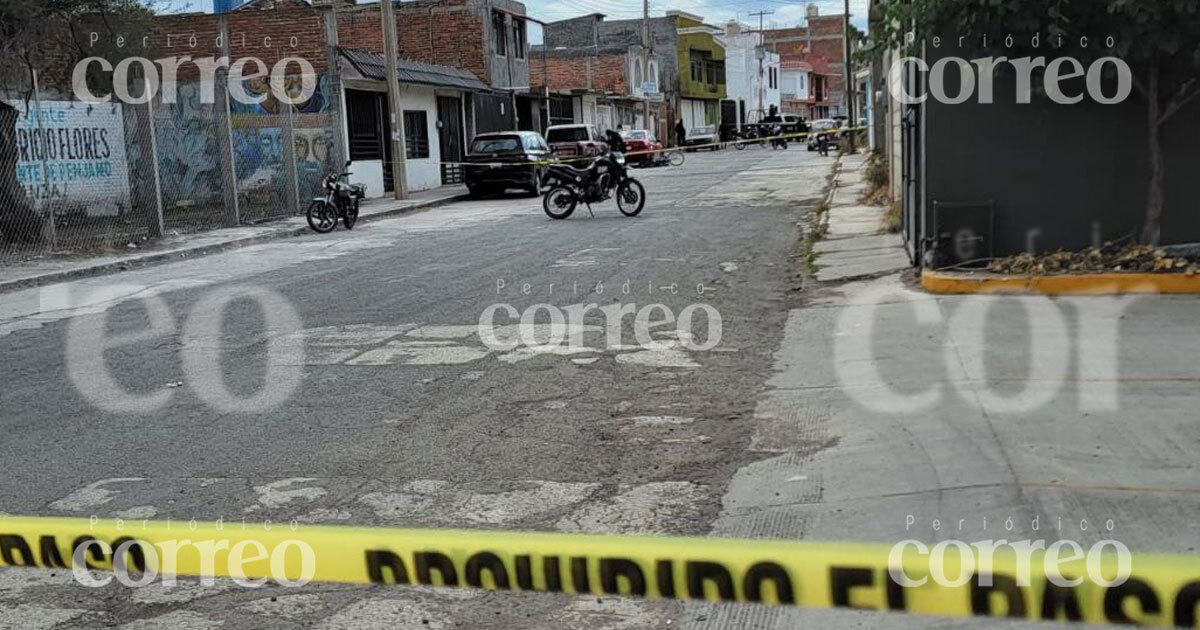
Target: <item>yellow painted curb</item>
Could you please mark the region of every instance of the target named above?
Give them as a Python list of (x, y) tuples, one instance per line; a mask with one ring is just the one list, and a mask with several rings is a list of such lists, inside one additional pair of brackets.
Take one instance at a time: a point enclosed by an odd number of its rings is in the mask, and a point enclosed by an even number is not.
[(1020, 276), (959, 272), (943, 272), (924, 270), (921, 276), (922, 287), (928, 292), (938, 294), (1017, 293), (1052, 295), (1178, 294), (1200, 294), (1200, 274), (1190, 275), (1179, 273), (1120, 273), (1070, 274), (1035, 276)]

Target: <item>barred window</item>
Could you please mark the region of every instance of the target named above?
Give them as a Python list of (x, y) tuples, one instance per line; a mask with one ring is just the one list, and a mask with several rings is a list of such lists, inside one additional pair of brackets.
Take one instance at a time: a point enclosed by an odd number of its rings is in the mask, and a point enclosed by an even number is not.
[(427, 123), (427, 113), (423, 111), (403, 111), (406, 148), (406, 159), (424, 159), (430, 157), (429, 137)]

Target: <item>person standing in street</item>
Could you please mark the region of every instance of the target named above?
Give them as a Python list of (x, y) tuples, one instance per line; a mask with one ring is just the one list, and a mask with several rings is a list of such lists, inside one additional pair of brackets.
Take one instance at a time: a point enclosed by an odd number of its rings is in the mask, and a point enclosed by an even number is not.
[(686, 127), (685, 127), (682, 119), (679, 119), (675, 126), (676, 146), (684, 146), (686, 139)]

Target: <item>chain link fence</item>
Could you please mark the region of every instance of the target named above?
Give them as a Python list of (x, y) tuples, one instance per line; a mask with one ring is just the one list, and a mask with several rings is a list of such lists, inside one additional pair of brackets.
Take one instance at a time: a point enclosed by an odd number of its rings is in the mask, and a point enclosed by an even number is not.
[[(142, 105), (113, 102), (93, 105), (41, 88), (32, 73), (28, 84), (0, 95), (11, 109), (1, 108), (0, 115), (0, 179), (6, 190), (0, 196), (0, 266), (51, 256), (94, 255), (141, 248), (154, 238), (255, 223), (297, 215), (319, 191), (324, 174), (337, 170), (342, 151), (335, 77), (317, 76), (313, 96), (293, 106), (279, 99), (265, 80), (230, 86), (224, 74), (212, 84), (182, 83)], [(302, 77), (288, 77), (285, 88), (292, 97), (301, 94)], [(143, 94), (144, 85), (129, 89), (134, 96)]]

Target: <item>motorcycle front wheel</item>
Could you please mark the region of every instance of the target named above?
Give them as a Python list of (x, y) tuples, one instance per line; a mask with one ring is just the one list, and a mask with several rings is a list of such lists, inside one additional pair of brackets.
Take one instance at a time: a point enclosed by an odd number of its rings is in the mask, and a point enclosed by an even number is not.
[(306, 215), (307, 221), (311, 229), (318, 233), (324, 234), (333, 231), (337, 224), (337, 211), (335, 207), (321, 200), (317, 200), (312, 202), (308, 208)]
[(638, 216), (644, 207), (645, 201), (645, 193), (643, 185), (635, 179), (630, 178), (623, 181), (618, 187), (616, 196), (619, 210), (626, 216), (631, 217)]
[(574, 211), (578, 201), (574, 192), (570, 188), (560, 185), (554, 187), (545, 194), (543, 201), (543, 208), (546, 214), (551, 218), (559, 220), (568, 218)]

